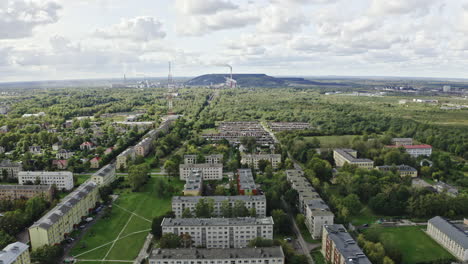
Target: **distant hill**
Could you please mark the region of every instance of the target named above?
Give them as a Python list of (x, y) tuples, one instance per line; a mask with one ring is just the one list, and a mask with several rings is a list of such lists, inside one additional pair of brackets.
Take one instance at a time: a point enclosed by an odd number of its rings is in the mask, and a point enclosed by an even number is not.
[[(264, 87), (299, 86), (331, 86), (342, 86), (345, 85), (340, 83), (320, 82), (312, 81), (302, 78), (291, 78), (293, 77), (278, 78), (266, 75), (267, 74), (233, 74), (233, 78), (237, 81), (238, 85), (242, 87)], [(225, 78), (229, 75), (223, 74), (208, 74), (199, 76), (188, 81), (185, 84), (189, 86), (204, 86), (215, 85), (225, 83)]]

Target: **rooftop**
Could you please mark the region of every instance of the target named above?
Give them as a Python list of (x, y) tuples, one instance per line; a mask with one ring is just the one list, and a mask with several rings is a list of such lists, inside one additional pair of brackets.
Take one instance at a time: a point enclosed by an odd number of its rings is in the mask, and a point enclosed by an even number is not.
[(324, 225), (324, 228), (328, 231), (328, 236), (334, 243), (336, 248), (340, 253), (346, 259), (346, 263), (351, 264), (371, 264), (370, 260), (367, 257), (351, 236), (346, 230), (343, 225), (339, 224), (333, 225)]
[(406, 149), (432, 149), (432, 146), (430, 145), (424, 144), (420, 144), (422, 145), (401, 145), (403, 146), (391, 145), (390, 145), (386, 147), (393, 148), (398, 148), (402, 147)]
[(42, 176), (61, 177), (59, 176), (73, 177), (73, 173), (69, 171), (20, 171), (19, 173), (18, 171), (18, 176), (27, 176), (31, 175), (36, 176)]
[(95, 173), (94, 172), (93, 176), (101, 176), (103, 177), (109, 175), (114, 169), (115, 171), (115, 164), (109, 164), (103, 167)]
[(257, 225), (273, 225), (274, 223), (272, 217), (258, 218), (247, 217), (237, 218), (164, 218), (163, 222), (162, 222), (161, 226), (234, 226)]
[(428, 221), (429, 224), (431, 224), (443, 233), (445, 234), (466, 250), (467, 248), (468, 250), (468, 226), (464, 224), (456, 224), (452, 223), (445, 219), (439, 216), (436, 216)]
[(347, 160), (351, 162), (373, 162), (373, 161), (369, 159), (357, 158), (350, 154), (350, 152), (356, 152), (355, 150), (351, 149), (334, 149), (334, 151), (338, 153)]
[(193, 169), (202, 168), (222, 168), (223, 166), (223, 164), (217, 163), (213, 164), (209, 163), (203, 163), (199, 164), (179, 164), (180, 168), (195, 168)]
[(0, 185), (0, 190), (31, 190), (48, 191), (51, 187), (52, 189), (52, 185)]
[(2, 160), (0, 163), (0, 167), (21, 167), (21, 163), (17, 162), (13, 162), (10, 160)]
[(394, 168), (394, 167), (399, 171), (417, 171), (416, 169), (410, 166), (406, 165), (395, 165), (397, 166), (389, 165), (385, 165), (383, 166), (377, 166), (378, 169), (383, 170), (390, 170)]
[(279, 247), (257, 248), (235, 248), (213, 249), (194, 249), (196, 248), (188, 249), (156, 249), (151, 252), (149, 259), (178, 259), (182, 260), (189, 259), (248, 259), (271, 258), (284, 258), (284, 254), (282, 248), (278, 246)]
[(201, 199), (212, 199), (216, 202), (229, 201), (241, 200), (246, 202), (261, 201), (266, 202), (266, 199), (264, 195), (249, 196), (239, 195), (237, 196), (173, 196), (172, 200), (173, 204), (175, 202), (192, 202), (196, 203), (197, 202)]
[(24, 251), (28, 250), (29, 246), (23, 243), (19, 242), (15, 242), (6, 246), (3, 250), (0, 250), (0, 263), (5, 264), (11, 264), (15, 262), (19, 255), (20, 256)]

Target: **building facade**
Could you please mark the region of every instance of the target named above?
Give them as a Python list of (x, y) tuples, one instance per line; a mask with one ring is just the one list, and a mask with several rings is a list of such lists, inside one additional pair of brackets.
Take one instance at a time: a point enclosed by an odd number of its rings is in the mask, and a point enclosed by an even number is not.
[(371, 264), (370, 260), (367, 257), (359, 247), (356, 242), (346, 230), (343, 225), (337, 224), (333, 225), (323, 225), (322, 248), (322, 253), (327, 263), (338, 264)]
[(154, 249), (149, 257), (149, 264), (285, 264), (285, 257), (282, 249), (279, 245), (278, 247), (250, 248), (243, 248), (239, 249), (235, 248), (219, 249), (198, 249), (194, 248), (188, 249)]
[(127, 169), (128, 165), (128, 161), (133, 160), (135, 157), (135, 151), (133, 147), (130, 147), (117, 156), (117, 161), (116, 163), (117, 169)]
[(389, 148), (400, 148), (400, 147), (404, 148), (407, 153), (416, 158), (420, 156), (430, 156), (432, 153), (432, 146), (430, 145), (423, 144), (419, 145), (403, 145), (399, 146), (395, 145), (387, 146)]
[(56, 157), (58, 159), (62, 159), (66, 160), (70, 158), (74, 155), (74, 152), (68, 151), (64, 149), (62, 149), (57, 152)]
[(386, 165), (384, 166), (377, 166), (376, 168), (381, 171), (390, 171), (394, 170), (402, 177), (408, 177), (406, 176), (413, 177), (413, 178), (418, 176), (418, 173), (416, 169), (412, 167), (407, 165), (403, 165), (391, 166)]
[(32, 249), (35, 250), (41, 246), (58, 244), (70, 234), (82, 220), (82, 218), (88, 215), (96, 205), (99, 195), (97, 184), (92, 181), (87, 181), (81, 185), (74, 191), (68, 195), (56, 206), (29, 228), (29, 233)]
[(53, 194), (52, 185), (0, 185), (0, 200), (8, 200), (25, 199), (29, 199), (38, 196), (42, 196), (46, 199), (50, 201), (52, 200)]
[(20, 185), (24, 185), (28, 182), (36, 183), (35, 182), (38, 178), (40, 181), (40, 185), (56, 185), (58, 189), (62, 189), (69, 190), (73, 189), (74, 185), (73, 177), (73, 173), (68, 171), (53, 172), (43, 171), (23, 171), (18, 173), (18, 181)]
[(429, 235), (437, 242), (445, 248), (460, 261), (468, 261), (468, 222), (467, 218), (463, 223), (458, 223), (458, 224), (450, 222), (442, 217), (436, 216), (428, 221), (427, 230), (427, 234)]
[(413, 145), (413, 139), (411, 138), (392, 138), (392, 144), (399, 146), (409, 145)]
[(348, 163), (350, 165), (354, 165), (358, 167), (359, 168), (370, 169), (368, 170), (373, 169), (374, 165), (374, 163), (372, 160), (368, 159), (357, 158), (357, 151), (352, 149), (334, 149), (333, 153), (335, 164), (337, 167), (341, 167), (345, 165), (344, 164)]
[(278, 168), (278, 166), (281, 162), (281, 155), (279, 154), (246, 154), (242, 153), (241, 156), (241, 164), (253, 166), (256, 170), (260, 167), (258, 165), (259, 161), (264, 160), (268, 161), (274, 169)]
[(136, 145), (135, 146), (135, 153), (138, 157), (139, 156), (145, 157), (151, 150), (152, 143), (152, 139), (151, 137), (147, 137), (142, 140)]
[(29, 251), (29, 246), (26, 244), (20, 242), (16, 242), (6, 246), (3, 250), (0, 250), (0, 264), (30, 264), (31, 262)]
[(201, 171), (203, 175), (203, 180), (221, 180), (223, 177), (223, 165), (221, 164), (212, 164), (204, 163), (202, 164), (180, 164), (179, 167), (179, 176), (181, 180), (186, 180), (192, 171)]
[(18, 174), (21, 170), (22, 172), (22, 164), (17, 162), (13, 162), (9, 160), (2, 160), (2, 161), (0, 164), (0, 170), (1, 172), (6, 171), (7, 174), (9, 178), (14, 178), (14, 179), (18, 178)]
[(273, 221), (272, 217), (256, 218), (247, 217), (245, 218), (165, 218), (161, 225), (163, 234), (171, 233), (179, 235), (189, 234), (193, 242), (193, 246), (207, 248), (242, 248), (247, 247), (250, 241), (258, 237), (266, 239), (273, 239)]
[(115, 180), (116, 176), (116, 168), (114, 164), (108, 164), (95, 173), (91, 176), (91, 180), (95, 182), (97, 185), (101, 186), (105, 186), (110, 184)]
[(214, 215), (221, 216), (221, 206), (224, 201), (228, 201), (233, 208), (235, 201), (239, 200), (243, 202), (248, 210), (255, 209), (257, 217), (266, 217), (266, 199), (264, 195), (248, 196), (244, 196), (240, 195), (238, 196), (211, 196), (207, 197), (197, 196), (174, 196), (172, 199), (172, 210), (178, 218), (181, 217), (185, 209), (188, 208), (193, 213), (195, 212), (195, 208), (200, 199), (212, 199), (214, 203)]
[(222, 165), (223, 161), (223, 154), (213, 154), (211, 155), (205, 155), (205, 163), (212, 164), (216, 164), (221, 163)]

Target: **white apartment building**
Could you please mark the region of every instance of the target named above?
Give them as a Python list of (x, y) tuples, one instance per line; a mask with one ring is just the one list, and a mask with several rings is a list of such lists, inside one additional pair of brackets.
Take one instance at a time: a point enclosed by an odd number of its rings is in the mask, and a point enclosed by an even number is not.
[(436, 216), (428, 221), (427, 232), (433, 239), (445, 248), (459, 260), (464, 262), (468, 261), (468, 219), (465, 219), (463, 223), (453, 223), (439, 216)]
[(326, 263), (341, 264), (372, 264), (368, 258), (363, 252), (356, 242), (346, 230), (343, 225), (339, 224), (333, 225), (324, 225), (323, 229), (322, 246), (322, 253), (325, 259)]
[(13, 162), (9, 160), (2, 160), (0, 163), (0, 172), (6, 171), (7, 174), (9, 178), (17, 178), (20, 171), (22, 171), (22, 164), (17, 162)]
[(205, 163), (211, 164), (215, 164), (222, 163), (223, 161), (223, 154), (214, 154), (210, 155), (205, 155)]
[(181, 180), (186, 180), (192, 171), (201, 171), (203, 175), (203, 180), (221, 180), (223, 177), (223, 165), (221, 164), (212, 164), (204, 163), (202, 164), (180, 164), (179, 167), (179, 176)]
[(128, 162), (129, 160), (133, 160), (135, 157), (135, 151), (134, 147), (130, 147), (117, 156), (116, 168), (119, 169), (126, 169), (128, 166)]
[(102, 185), (108, 185), (112, 183), (115, 180), (116, 176), (116, 168), (114, 164), (108, 164), (92, 175), (91, 180), (101, 186)]
[(34, 183), (38, 178), (40, 181), (40, 185), (56, 185), (58, 189), (62, 189), (69, 190), (73, 189), (74, 185), (73, 177), (73, 173), (68, 171), (53, 172), (45, 171), (23, 171), (18, 173), (18, 181), (20, 185), (24, 185), (26, 182), (30, 182)]
[(260, 160), (265, 160), (269, 162), (274, 169), (278, 168), (278, 166), (281, 162), (281, 155), (279, 154), (248, 154), (242, 153), (241, 156), (241, 164), (249, 165), (254, 167), (255, 169), (259, 169), (258, 164)]
[(276, 247), (243, 248), (241, 249), (233, 248), (219, 249), (215, 248), (211, 249), (198, 249), (194, 248), (186, 249), (154, 249), (149, 257), (149, 264), (285, 264), (285, 257), (281, 246)]
[(258, 237), (266, 239), (273, 239), (273, 217), (257, 218), (246, 217), (244, 218), (165, 218), (161, 225), (163, 234), (172, 233), (178, 235), (189, 234), (194, 244), (191, 246), (207, 248), (242, 248), (247, 247), (250, 241)]
[(373, 161), (369, 159), (357, 158), (357, 151), (352, 149), (335, 149), (333, 153), (335, 164), (337, 168), (344, 166), (344, 164), (348, 163), (350, 165), (354, 165), (358, 167), (359, 168), (369, 169), (373, 169), (374, 165)]
[(6, 246), (3, 250), (0, 250), (0, 264), (30, 264), (31, 262), (30, 258), (29, 249), (28, 251), (29, 246), (23, 243), (19, 242), (15, 242)]
[(256, 211), (257, 217), (266, 217), (266, 199), (264, 195), (248, 196), (240, 195), (238, 196), (210, 196), (206, 197), (198, 196), (174, 196), (172, 199), (172, 210), (175, 214), (177, 218), (181, 217), (184, 210), (187, 208), (189, 208), (193, 214), (196, 206), (200, 199), (212, 199), (214, 203), (214, 215), (221, 216), (221, 211), (220, 209), (223, 201), (228, 201), (232, 207), (234, 205), (235, 201), (239, 200), (243, 201), (247, 209), (252, 209), (253, 207)]

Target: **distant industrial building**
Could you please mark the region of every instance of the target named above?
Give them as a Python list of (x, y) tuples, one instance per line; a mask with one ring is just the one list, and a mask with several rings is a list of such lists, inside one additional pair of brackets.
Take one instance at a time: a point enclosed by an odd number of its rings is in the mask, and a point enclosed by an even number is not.
[(38, 180), (40, 185), (56, 185), (58, 189), (63, 190), (61, 189), (69, 190), (73, 189), (74, 185), (73, 177), (73, 173), (68, 171), (53, 172), (47, 171), (23, 171), (18, 173), (18, 181), (20, 185), (24, 185), (29, 182), (34, 183)]
[(116, 168), (114, 164), (108, 164), (95, 173), (91, 176), (91, 180), (93, 181), (100, 186), (105, 186), (110, 184), (115, 180), (116, 176)]
[(266, 199), (264, 195), (248, 196), (238, 195), (240, 196), (209, 196), (205, 197), (201, 196), (174, 196), (172, 199), (172, 211), (175, 213), (176, 217), (181, 217), (185, 209), (188, 208), (194, 214), (196, 205), (201, 199), (209, 199), (213, 200), (214, 204), (214, 210), (213, 214), (217, 216), (221, 216), (221, 206), (224, 201), (227, 201), (233, 207), (236, 201), (240, 200), (244, 203), (247, 209), (255, 209), (257, 217), (266, 217)]
[(335, 149), (333, 153), (335, 164), (338, 167), (342, 167), (347, 163), (350, 165), (358, 166), (356, 167), (360, 168), (369, 169), (373, 169), (374, 165), (373, 161), (369, 159), (357, 158), (357, 151), (352, 149)]
[(255, 183), (251, 169), (239, 169), (237, 175), (238, 173), (237, 185), (239, 194), (244, 195), (256, 195), (258, 192), (257, 187)]
[(203, 180), (221, 180), (223, 177), (223, 164), (213, 164), (204, 163), (200, 164), (180, 164), (179, 167), (179, 176), (181, 180), (186, 180), (192, 171), (200, 171), (202, 172)]
[(407, 153), (416, 158), (420, 156), (430, 156), (432, 153), (432, 146), (430, 145), (422, 144), (420, 145), (405, 145), (399, 146), (395, 145), (387, 146), (389, 148), (396, 148), (403, 147)]
[(278, 166), (281, 162), (281, 154), (248, 154), (242, 153), (241, 156), (241, 164), (252, 166), (256, 169), (259, 169), (259, 162), (262, 160), (268, 161), (274, 169), (278, 168)]
[(367, 257), (359, 247), (356, 242), (346, 230), (343, 225), (339, 224), (333, 225), (323, 225), (322, 248), (322, 253), (327, 263), (340, 264), (372, 264)]
[(29, 251), (29, 246), (26, 244), (20, 242), (16, 242), (6, 246), (3, 250), (0, 250), (0, 264), (30, 264), (31, 262)]
[(195, 247), (212, 248), (242, 248), (247, 247), (250, 241), (258, 237), (266, 239), (273, 239), (273, 221), (272, 217), (258, 218), (245, 217), (246, 218), (164, 218), (161, 225), (163, 234), (171, 233), (179, 236), (185, 234), (190, 235)]
[(189, 173), (189, 175), (186, 179), (186, 184), (185, 182), (184, 187), (183, 194), (186, 196), (198, 196), (202, 195), (203, 187), (203, 172), (200, 170), (194, 170)]
[(149, 264), (197, 264), (212, 264), (216, 263), (243, 264), (285, 264), (285, 257), (281, 246), (276, 247), (256, 248), (237, 248), (215, 249), (198, 249), (194, 248), (186, 249), (154, 249), (149, 256)]
[(436, 216), (428, 221), (427, 232), (432, 238), (446, 249), (452, 254), (459, 260), (464, 262), (468, 262), (468, 219), (464, 219), (463, 223), (453, 223), (439, 216)]
[(52, 200), (53, 192), (51, 185), (0, 185), (0, 200), (6, 200), (29, 199), (37, 196), (41, 196), (50, 201)]
[(96, 205), (99, 195), (97, 184), (92, 181), (87, 181), (81, 185), (74, 191), (68, 195), (56, 206), (29, 228), (29, 233), (32, 249), (35, 250), (45, 245), (51, 245), (58, 244), (70, 235), (70, 234), (82, 220), (82, 217), (87, 216)]
[(377, 166), (376, 168), (381, 171), (390, 171), (394, 170), (402, 177), (408, 177), (406, 176), (413, 177), (413, 178), (418, 176), (418, 173), (416, 169), (410, 166), (406, 165), (399, 165), (393, 166), (385, 165), (383, 166)]

